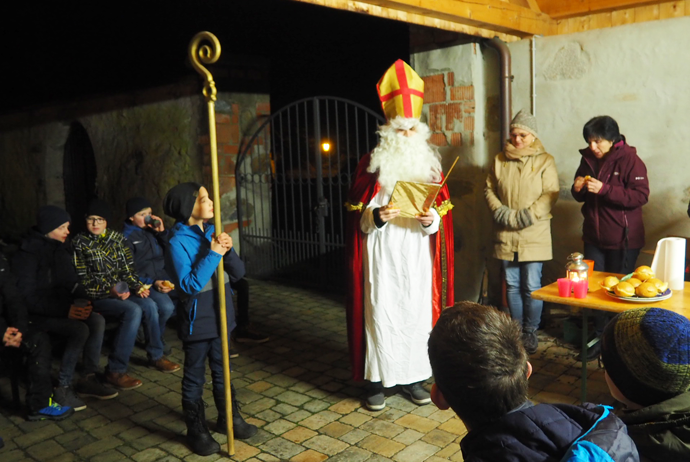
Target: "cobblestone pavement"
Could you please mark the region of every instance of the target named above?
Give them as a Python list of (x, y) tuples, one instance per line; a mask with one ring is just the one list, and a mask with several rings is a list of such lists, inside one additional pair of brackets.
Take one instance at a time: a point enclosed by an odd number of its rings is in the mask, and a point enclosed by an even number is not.
[[(268, 343), (254, 346), (239, 345), (240, 357), (233, 360), (234, 371), (232, 376), (245, 419), (259, 427), (259, 433), (247, 441), (236, 441), (235, 454), (231, 459), (224, 453), (206, 457), (195, 456), (184, 444), (185, 426), (181, 415), (180, 385), (182, 373), (163, 374), (145, 366), (145, 351), (135, 347), (129, 372), (144, 381), (144, 385), (135, 390), (120, 392), (119, 397), (107, 401), (87, 400), (88, 408), (61, 422), (28, 422), (22, 413), (9, 411), (5, 405), (0, 409), (0, 435), (5, 441), (5, 448), (0, 450), (0, 459), (4, 462), (31, 460), (54, 461), (88, 460), (101, 462), (122, 460), (149, 461), (233, 460), (253, 462), (266, 461), (395, 461), (402, 462), (462, 460), (459, 443), (467, 430), (452, 412), (439, 410), (433, 405), (417, 406), (394, 390), (390, 390), (385, 411), (371, 412), (362, 407), (363, 387), (350, 380), (343, 301), (338, 297), (266, 282), (251, 281), (251, 316), (257, 327), (272, 337)], [(580, 391), (580, 364), (576, 361), (574, 349), (555, 339), (549, 332), (560, 330), (557, 318), (552, 328), (540, 333), (540, 350), (531, 358), (535, 370), (530, 381), (530, 395), (535, 402), (577, 403)], [(589, 365), (589, 401), (612, 404), (601, 370), (592, 361)], [(170, 327), (165, 336), (173, 351), (170, 359), (182, 363), (181, 344)], [(10, 395), (9, 379), (1, 378), (0, 388), (5, 404)], [(207, 420), (215, 422), (215, 406), (207, 407)], [(213, 404), (211, 389), (207, 384), (204, 400)], [(225, 436), (213, 433), (216, 439), (224, 444)]]

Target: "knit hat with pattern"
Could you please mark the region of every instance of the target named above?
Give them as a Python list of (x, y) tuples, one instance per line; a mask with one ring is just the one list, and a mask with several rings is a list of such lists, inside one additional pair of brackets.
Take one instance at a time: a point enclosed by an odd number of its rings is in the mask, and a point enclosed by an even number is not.
[(517, 113), (517, 114), (512, 121), (509, 128), (518, 128), (526, 131), (532, 134), (535, 138), (539, 138), (538, 133), (538, 129), (536, 117), (530, 113), (522, 110)]
[(646, 407), (666, 400), (690, 390), (690, 320), (672, 311), (658, 308), (640, 308), (622, 312), (609, 322), (602, 335), (602, 359), (608, 376), (624, 396), (632, 402)]

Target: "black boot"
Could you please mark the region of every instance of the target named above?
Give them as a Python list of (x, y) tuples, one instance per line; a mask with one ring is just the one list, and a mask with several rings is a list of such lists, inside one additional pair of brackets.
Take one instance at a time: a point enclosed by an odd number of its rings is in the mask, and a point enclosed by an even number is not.
[(220, 445), (213, 439), (206, 424), (204, 402), (200, 399), (196, 401), (192, 401), (182, 400), (185, 420), (187, 427), (187, 443), (190, 448), (195, 454), (203, 456), (214, 454), (220, 452)]
[[(232, 401), (233, 427), (233, 434), (236, 439), (248, 439), (255, 435), (258, 431), (257, 427), (244, 421), (240, 413), (239, 404), (236, 397), (234, 385), (231, 385)], [(216, 427), (216, 431), (223, 434), (227, 434), (227, 419), (225, 403), (226, 403), (224, 392), (218, 392), (214, 389), (214, 399), (218, 412), (218, 417)]]

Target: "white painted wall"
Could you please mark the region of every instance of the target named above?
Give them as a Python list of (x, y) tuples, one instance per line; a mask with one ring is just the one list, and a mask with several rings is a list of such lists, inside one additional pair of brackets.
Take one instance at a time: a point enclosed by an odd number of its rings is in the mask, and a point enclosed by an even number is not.
[[(629, 144), (637, 148), (638, 154), (647, 166), (651, 192), (649, 203), (642, 208), (648, 248), (653, 248), (658, 239), (670, 234), (690, 236), (690, 221), (686, 212), (690, 195), (690, 177), (686, 174), (688, 162), (684, 134), (690, 121), (690, 57), (686, 48), (690, 41), (690, 16), (553, 37), (536, 38), (536, 111), (541, 139), (546, 148), (556, 159), (562, 190), (552, 223), (554, 238), (554, 261), (545, 267), (545, 277), (552, 281), (562, 270), (567, 254), (582, 250), (580, 205), (573, 200), (569, 190), (581, 158), (577, 150), (585, 147), (581, 128), (590, 118), (599, 115), (608, 115), (616, 119)], [(528, 39), (509, 45), (513, 60), (513, 111), (530, 107), (530, 52)], [(643, 255), (638, 260), (638, 264), (649, 263), (652, 257)]]
[[(686, 214), (690, 193), (690, 177), (686, 174), (688, 162), (683, 134), (690, 123), (690, 56), (686, 48), (690, 40), (690, 16), (552, 37), (538, 37), (536, 44), (536, 111), (541, 141), (556, 160), (561, 184), (561, 196), (554, 210), (552, 224), (554, 259), (544, 266), (544, 283), (552, 282), (563, 273), (567, 254), (582, 250), (582, 218), (579, 204), (571, 198), (570, 187), (581, 158), (578, 150), (586, 146), (582, 136), (582, 127), (592, 116), (609, 115), (618, 121), (622, 132), (647, 165), (651, 191), (650, 201), (643, 209), (648, 248), (652, 249), (658, 239), (670, 234), (690, 236), (690, 219)], [(443, 150), (444, 164), (457, 155), (461, 156), (460, 168), (448, 179), (455, 210), (456, 243), (460, 244), (456, 259), (456, 298), (475, 300), (479, 294), (477, 283), (484, 269), (483, 261), (491, 262), (490, 218), (482, 194), (488, 163), (500, 148), (492, 105), (498, 93), (498, 61), (494, 51), (474, 43), (412, 55), (412, 65), (420, 75), (429, 75), (443, 69), (452, 69), (456, 76), (456, 85), (474, 84), (476, 102), (475, 145)], [(531, 85), (531, 56), (529, 39), (509, 44), (512, 57), (513, 91), (513, 115), (521, 109), (530, 109)], [(651, 256), (641, 255), (637, 264), (650, 264)], [(492, 282), (496, 283), (497, 275), (493, 265)]]

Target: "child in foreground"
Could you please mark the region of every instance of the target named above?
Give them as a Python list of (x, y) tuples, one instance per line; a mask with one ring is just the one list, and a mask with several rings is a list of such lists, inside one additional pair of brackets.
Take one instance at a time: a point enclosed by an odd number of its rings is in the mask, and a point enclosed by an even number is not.
[[(516, 461), (607, 460), (632, 462), (639, 460), (635, 445), (627, 434), (625, 426), (607, 407), (588, 404), (577, 406), (562, 404), (534, 404), (527, 399), (528, 379), (532, 371), (522, 340), (520, 326), (498, 310), (471, 302), (462, 302), (454, 307), (444, 310), (431, 333), (428, 346), (430, 360), (435, 379), (431, 394), (432, 400), (441, 409), (452, 408), (468, 429), (468, 433), (460, 443), (464, 461)], [(581, 458), (586, 453), (600, 458)]]
[(606, 371), (605, 377), (612, 396), (625, 405), (626, 409), (619, 417), (627, 425), (629, 434), (637, 445), (642, 461), (690, 461), (690, 321), (677, 313), (659, 308), (637, 308), (620, 313), (607, 324), (602, 335), (602, 357)]
[[(213, 203), (204, 187), (195, 183), (184, 183), (171, 188), (164, 200), (164, 212), (177, 221), (172, 229), (167, 257), (173, 272), (172, 276), (182, 300), (178, 305), (179, 336), (182, 341), (185, 357), (182, 387), (182, 401), (187, 433), (187, 441), (193, 452), (199, 455), (209, 455), (220, 451), (220, 447), (210, 434), (206, 421), (202, 397), (205, 381), (205, 362), (208, 357), (212, 378), (214, 399), (218, 412), (216, 432), (226, 433), (227, 421), (220, 324), (215, 271), (224, 255), (224, 267), (231, 275), (225, 274), (225, 286), (228, 334), (235, 326), (230, 279), (237, 281), (244, 275), (244, 264), (232, 248), (232, 238), (224, 232), (214, 236), (214, 226), (205, 222), (214, 216)], [(246, 423), (240, 414), (234, 387), (232, 393), (233, 436), (238, 439), (248, 439), (257, 432), (256, 426)]]

